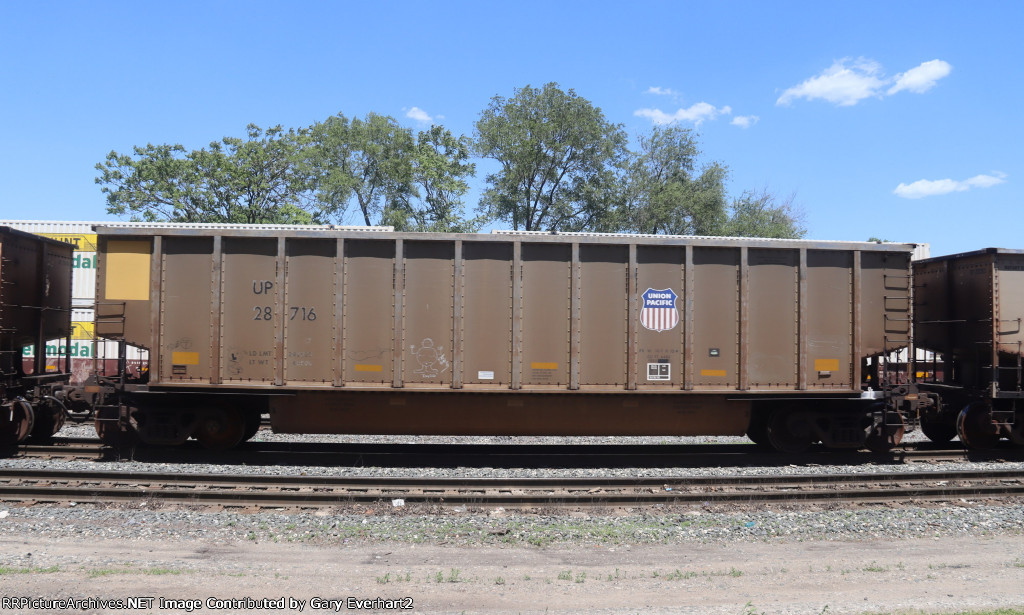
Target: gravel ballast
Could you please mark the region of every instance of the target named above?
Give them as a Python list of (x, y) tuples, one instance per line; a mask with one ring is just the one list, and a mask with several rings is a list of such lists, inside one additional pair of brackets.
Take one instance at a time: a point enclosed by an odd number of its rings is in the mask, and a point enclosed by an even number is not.
[[(310, 510), (236, 510), (162, 503), (153, 498), (123, 504), (26, 505), (0, 504), (0, 582), (26, 595), (55, 596), (273, 597), (411, 598), (413, 609), (379, 609), (375, 612), (454, 613), (719, 613), (724, 614), (875, 613), (924, 608), (937, 612), (1024, 604), (1024, 502), (968, 500), (891, 506), (873, 504), (668, 506), (636, 509), (523, 510), (379, 503)], [(928, 463), (883, 465), (690, 468), (610, 468), (532, 469), (505, 467), (439, 468), (226, 465), (121, 461), (51, 461), (13, 458), (0, 460), (4, 468), (74, 468), (112, 471), (394, 477), (675, 477), (750, 474), (808, 474), (937, 471), (1022, 468), (1020, 463)], [(611, 444), (744, 443), (746, 439), (672, 438), (495, 438), (292, 436), (260, 432), (256, 441), (502, 444)], [(59, 436), (90, 437), (88, 427), (68, 426)], [(345, 606), (331, 612), (357, 612)], [(251, 612), (243, 608), (218, 612)]]

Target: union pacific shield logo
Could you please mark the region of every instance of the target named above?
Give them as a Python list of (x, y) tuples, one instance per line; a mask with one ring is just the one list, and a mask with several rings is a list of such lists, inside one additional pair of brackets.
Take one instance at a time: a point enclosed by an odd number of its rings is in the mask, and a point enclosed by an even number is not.
[(642, 294), (643, 303), (640, 314), (641, 324), (647, 329), (659, 332), (673, 329), (679, 323), (679, 315), (675, 305), (677, 294), (671, 289), (649, 289)]

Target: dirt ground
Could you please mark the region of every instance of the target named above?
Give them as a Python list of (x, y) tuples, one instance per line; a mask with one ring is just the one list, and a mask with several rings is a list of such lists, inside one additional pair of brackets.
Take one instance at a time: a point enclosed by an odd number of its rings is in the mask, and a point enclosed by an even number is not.
[[(99, 613), (127, 611), (79, 604), (66, 608), (28, 608), (2, 599), (16, 597), (97, 599), (152, 597), (152, 606), (134, 612), (185, 613), (299, 612), (307, 612), (482, 613), (632, 613), (821, 614), (890, 612), (916, 608), (932, 612), (1024, 604), (1024, 536), (982, 539), (919, 539), (903, 541), (829, 541), (694, 544), (600, 547), (461, 547), (376, 543), (326, 547), (304, 544), (131, 541), (51, 541), (35, 537), (0, 540), (0, 551), (25, 563), (5, 568), (0, 576), (0, 613), (86, 612)], [(241, 603), (206, 601), (211, 599), (243, 599)], [(160, 603), (161, 598), (199, 603)], [(284, 602), (244, 602), (266, 598)]]

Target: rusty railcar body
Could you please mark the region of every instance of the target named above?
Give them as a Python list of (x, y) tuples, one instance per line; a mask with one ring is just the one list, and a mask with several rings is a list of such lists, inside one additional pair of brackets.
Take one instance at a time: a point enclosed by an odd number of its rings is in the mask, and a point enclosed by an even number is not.
[(254, 417), (268, 411), (275, 430), (283, 432), (378, 434), (612, 435), (749, 435), (783, 450), (800, 450), (818, 440), (837, 447), (890, 446), (903, 432), (903, 419), (871, 386), (868, 359), (909, 343), (911, 311), (910, 258), (914, 245), (714, 238), (575, 234), (449, 234), (289, 230), (270, 233), (238, 229), (98, 227), (97, 334), (150, 350), (149, 381), (126, 385), (97, 411), (101, 434), (135, 431), (146, 442), (173, 444), (194, 436), (210, 447), (230, 446), (254, 431)]
[[(72, 247), (66, 244), (9, 228), (0, 225), (0, 445), (16, 444), (31, 435), (42, 437), (52, 436), (63, 424), (65, 415), (62, 386), (70, 377), (70, 363), (49, 367), (43, 350), (47, 341), (59, 339), (69, 340), (71, 332), (71, 277)], [(23, 360), (24, 348), (33, 344), (36, 350), (29, 371)]]
[(944, 370), (928, 370), (928, 365), (919, 365), (918, 372), (938, 374), (942, 377), (923, 378), (918, 382), (921, 389), (940, 398), (942, 405), (922, 418), (922, 427), (933, 440), (946, 441), (958, 434), (963, 442), (977, 446), (990, 446), (1003, 437), (1024, 445), (1024, 391), (1022, 387), (1022, 359), (1024, 348), (1024, 250), (990, 248), (914, 262), (916, 305), (916, 338), (919, 348), (928, 351), (933, 359), (946, 365)]

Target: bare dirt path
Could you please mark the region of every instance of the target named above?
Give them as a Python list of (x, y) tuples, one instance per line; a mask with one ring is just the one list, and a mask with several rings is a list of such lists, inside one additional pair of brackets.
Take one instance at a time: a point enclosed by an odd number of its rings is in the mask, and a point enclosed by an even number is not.
[[(354, 607), (384, 607), (373, 612), (416, 613), (654, 613), (799, 614), (889, 612), (915, 608), (933, 612), (1024, 604), (1024, 536), (858, 541), (755, 542), (597, 547), (455, 547), (372, 542), (326, 546), (268, 543), (106, 539), (99, 541), (31, 537), (0, 539), (0, 549), (9, 563), (0, 575), (0, 597), (95, 598), (154, 597), (151, 608), (133, 612), (184, 613), (190, 605), (172, 604), (162, 610), (159, 598), (200, 601), (196, 613), (296, 612), (288, 598), (304, 603), (302, 612), (368, 612)], [(275, 607), (273, 603), (254, 604), (208, 603), (207, 599), (286, 599), (282, 609), (257, 610), (256, 606)], [(73, 609), (29, 609), (8, 603), (3, 613), (67, 612)], [(126, 612), (113, 609), (79, 609), (75, 612)]]

